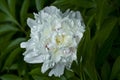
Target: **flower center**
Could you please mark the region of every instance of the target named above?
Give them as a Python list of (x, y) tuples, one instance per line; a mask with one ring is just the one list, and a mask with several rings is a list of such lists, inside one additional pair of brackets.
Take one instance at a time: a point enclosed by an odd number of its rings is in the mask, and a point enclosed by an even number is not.
[(56, 38), (56, 44), (59, 45), (63, 43), (65, 39), (65, 35), (57, 35)]

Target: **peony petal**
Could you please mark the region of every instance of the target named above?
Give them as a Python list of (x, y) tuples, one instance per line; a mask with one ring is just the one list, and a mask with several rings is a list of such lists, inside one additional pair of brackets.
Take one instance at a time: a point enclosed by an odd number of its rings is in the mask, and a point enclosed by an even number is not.
[(31, 53), (27, 54), (26, 54), (24, 58), (24, 62), (25, 61), (29, 63), (41, 63), (45, 61), (45, 60), (49, 58), (49, 55), (35, 55), (33, 56), (34, 53), (29, 54)]
[(26, 48), (26, 42), (22, 42), (20, 45), (21, 48)]
[(50, 61), (47, 61), (43, 63), (42, 67), (41, 72), (44, 73), (50, 68), (51, 68), (56, 64)]
[(27, 21), (28, 26), (31, 28), (32, 28), (38, 24), (35, 22), (36, 21), (30, 18), (28, 18)]
[(79, 11), (76, 11), (76, 15), (75, 18), (78, 19), (82, 20), (82, 17)]
[(49, 72), (49, 76), (55, 75), (56, 77), (59, 76), (60, 77), (64, 72), (65, 65), (61, 63), (60, 63), (56, 64), (56, 66)]
[(51, 67), (47, 66), (50, 64), (44, 62), (42, 66), (41, 71), (43, 73), (44, 73)]
[(51, 15), (55, 15), (59, 17), (62, 16), (59, 14), (61, 14), (60, 10), (53, 6), (48, 7), (44, 8), (44, 12), (50, 14)]

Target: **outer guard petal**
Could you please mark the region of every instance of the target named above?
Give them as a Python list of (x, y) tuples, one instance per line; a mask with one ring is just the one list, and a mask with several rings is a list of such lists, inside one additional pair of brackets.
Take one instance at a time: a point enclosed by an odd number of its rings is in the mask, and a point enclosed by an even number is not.
[(24, 58), (24, 62), (25, 61), (29, 63), (41, 63), (45, 61), (45, 60), (49, 58), (49, 55), (37, 55), (33, 56), (34, 53), (28, 53), (30, 54), (26, 54)]
[(31, 28), (32, 28), (36, 25), (37, 25), (35, 21), (36, 20), (34, 20), (30, 18), (28, 18), (27, 21), (28, 26)]
[(59, 15), (61, 13), (60, 10), (53, 6), (48, 7), (44, 8), (44, 12), (49, 14), (52, 15)]
[(56, 64), (50, 61), (47, 61), (43, 63), (41, 70), (42, 73), (44, 73), (50, 68), (54, 68), (52, 67)]
[(59, 76), (60, 77), (64, 72), (65, 65), (61, 63), (60, 63), (56, 64), (56, 66), (49, 72), (49, 76), (55, 75), (56, 77)]
[(20, 45), (21, 48), (26, 48), (26, 42), (22, 42)]

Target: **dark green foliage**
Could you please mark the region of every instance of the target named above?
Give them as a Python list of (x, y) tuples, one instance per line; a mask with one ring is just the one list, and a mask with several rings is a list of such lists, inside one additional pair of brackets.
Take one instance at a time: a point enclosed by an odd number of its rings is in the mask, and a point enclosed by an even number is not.
[[(0, 79), (3, 80), (120, 80), (120, 0), (18, 0), (0, 0)], [(72, 67), (72, 71), (65, 70), (64, 75), (59, 78), (57, 77), (51, 76), (53, 77), (48, 77), (48, 73), (42, 74), (40, 70), (41, 66), (41, 64), (28, 64), (23, 61), (23, 56), (22, 54), (25, 50), (20, 48), (20, 43), (29, 39), (30, 30), (26, 23), (26, 19), (29, 17), (33, 17), (33, 12), (37, 12), (45, 7), (52, 5), (53, 5), (59, 8), (64, 12), (65, 10), (70, 9), (76, 11), (80, 11), (83, 17), (84, 22), (86, 26), (86, 30), (82, 39), (78, 46), (77, 57), (78, 62), (73, 62)]]

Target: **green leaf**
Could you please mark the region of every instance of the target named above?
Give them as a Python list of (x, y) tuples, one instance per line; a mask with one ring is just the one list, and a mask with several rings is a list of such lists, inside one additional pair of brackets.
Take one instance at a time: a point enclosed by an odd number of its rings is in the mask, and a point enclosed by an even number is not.
[(31, 70), (29, 74), (32, 75), (39, 75), (43, 76), (43, 75), (40, 70), (40, 67), (36, 68), (35, 68)]
[[(90, 8), (95, 7), (94, 3), (90, 1), (86, 0), (88, 1), (84, 0), (56, 0), (52, 5), (58, 6), (60, 9), (64, 10), (68, 9), (79, 10), (79, 8)], [(87, 3), (87, 7), (86, 5)]]
[(15, 17), (15, 12), (16, 0), (8, 0), (8, 7), (9, 5), (10, 13), (13, 14), (11, 15)]
[(112, 71), (110, 76), (110, 80), (114, 80), (120, 72), (120, 56), (118, 56), (118, 57), (113, 65)]
[(19, 43), (26, 40), (24, 39), (26, 38), (18, 38), (14, 40), (7, 46), (7, 47), (3, 53), (4, 54), (1, 54), (0, 58), (2, 59), (6, 58), (4, 57), (8, 55), (7, 54), (17, 47), (21, 46), (20, 45)]
[(37, 68), (32, 69), (29, 74), (33, 77), (34, 80), (49, 80), (47, 76), (45, 74), (41, 73), (40, 68), (41, 67), (37, 67)]
[(29, 3), (30, 5), (29, 0), (24, 0), (23, 5), (22, 3), (22, 7), (20, 13), (20, 20), (23, 27), (26, 25), (26, 19), (28, 16), (27, 15), (29, 7)]
[(89, 78), (89, 80), (98, 80), (98, 79), (97, 76), (98, 78), (97, 73), (94, 63), (93, 63), (89, 61), (87, 61), (83, 69), (85, 73)]
[(11, 70), (16, 70), (18, 67), (18, 63), (14, 63), (16, 64), (12, 64), (12, 66), (8, 69)]
[(66, 78), (68, 79), (74, 76), (74, 72), (67, 70), (66, 69), (64, 73)]
[(37, 11), (40, 11), (43, 7), (44, 9), (44, 7), (46, 0), (35, 0), (35, 4), (36, 4)]
[(79, 75), (80, 73), (80, 68), (77, 62), (73, 61), (71, 67), (71, 68), (74, 72), (76, 75), (81, 76)]
[(90, 27), (91, 24), (94, 20), (95, 14), (93, 14), (93, 15), (89, 17), (89, 19), (87, 23), (87, 27)]
[(111, 71), (110, 70), (110, 66), (108, 62), (107, 61), (104, 65), (103, 63), (103, 66), (101, 70), (101, 72), (102, 80), (109, 80), (110, 73)]
[[(118, 29), (115, 27), (114, 27), (109, 35), (109, 36), (104, 42), (100, 47), (99, 45), (99, 48), (96, 53), (96, 61), (95, 59), (96, 63), (96, 65), (99, 69), (101, 66), (109, 55), (111, 50), (113, 50), (113, 47), (112, 47), (114, 43), (114, 41), (116, 38), (118, 33)], [(115, 52), (115, 51), (114, 50), (114, 52)]]
[[(18, 69), (17, 70), (19, 75), (22, 76), (28, 74), (28, 68), (29, 70), (27, 63), (26, 65), (25, 61), (22, 60), (24, 60), (23, 57), (24, 56), (20, 56), (20, 58), (18, 62), (17, 67)], [(21, 65), (22, 65), (22, 66), (21, 67)]]
[(74, 76), (75, 77), (71, 77), (70, 79), (67, 80), (80, 80), (80, 79)]
[(9, 69), (10, 67), (10, 65), (11, 67), (13, 63), (16, 59), (18, 55), (19, 57), (19, 53), (21, 53), (21, 48), (17, 47), (19, 48), (14, 49), (10, 54), (7, 58), (6, 56), (6, 60), (3, 68), (5, 68)]
[(12, 33), (10, 33), (6, 35), (2, 36), (2, 38), (0, 38), (0, 45), (3, 45), (1, 46), (0, 47), (0, 70), (2, 68), (4, 61), (4, 59), (6, 59), (4, 55), (6, 55), (4, 52), (5, 49), (6, 51), (6, 48), (10, 42), (11, 41), (11, 37), (12, 37), (14, 33), (10, 32)]
[[(115, 59), (119, 56), (120, 56), (120, 47), (112, 47), (111, 54), (112, 58)], [(118, 44), (118, 46), (119, 46), (119, 45)]]
[[(108, 38), (115, 26), (117, 21), (116, 17), (112, 17), (110, 18), (109, 18), (105, 21), (103, 25), (102, 24), (103, 27), (100, 31), (96, 32), (96, 34), (94, 38), (96, 38), (96, 39), (99, 44), (99, 46), (103, 45), (103, 44), (107, 38)], [(104, 36), (103, 37), (103, 35), (104, 35)]]
[(109, 5), (108, 0), (96, 0), (97, 9), (96, 10), (96, 19), (97, 23), (96, 21), (97, 29), (98, 30), (100, 30), (102, 26), (102, 24), (104, 21), (104, 20), (112, 10), (110, 4)]
[(9, 34), (0, 36), (1, 37), (0, 40), (0, 45), (3, 45), (1, 46), (0, 46), (0, 50), (3, 54), (3, 52), (6, 48), (10, 42), (12, 37), (15, 33), (12, 32), (10, 33)]
[(9, 15), (9, 11), (8, 6), (5, 0), (0, 0), (0, 10), (4, 12), (5, 14)]
[(26, 38), (18, 38), (14, 40), (8, 45), (7, 49), (8, 51), (13, 49), (17, 47), (18, 46), (20, 46), (20, 43), (26, 40)]
[[(61, 75), (60, 80), (68, 80), (63, 76), (62, 77)], [(55, 78), (54, 80), (56, 80)], [(59, 80), (58, 78), (57, 80)]]
[(0, 12), (0, 22), (8, 22), (12, 20), (8, 17), (8, 15), (4, 14), (6, 13)]
[[(86, 0), (77, 0), (76, 1), (77, 6), (84, 8), (92, 8), (96, 6), (95, 3), (89, 0), (86, 1)], [(79, 5), (78, 2), (78, 1), (79, 1)], [(87, 7), (86, 5), (87, 3)]]
[(118, 23), (120, 26), (120, 16), (118, 19)]
[(82, 55), (83, 61), (83, 63), (85, 59), (86, 61), (87, 56), (86, 58), (87, 54), (86, 55), (87, 51), (86, 49), (88, 49), (90, 45), (87, 44), (90, 44), (90, 31), (89, 27), (87, 27), (83, 37), (80, 42), (78, 46), (77, 54), (78, 60), (79, 58), (78, 63), (80, 60)]
[(37, 76), (35, 75), (33, 76), (32, 76), (34, 80), (49, 80), (49, 78), (41, 76)]
[(14, 25), (8, 24), (2, 24), (4, 25), (0, 25), (0, 36), (4, 34), (7, 34), (11, 32), (15, 32), (19, 31), (18, 28), (14, 27)]
[(5, 80), (21, 80), (23, 79), (15, 75), (11, 74), (6, 74), (1, 76), (0, 75), (0, 79)]
[[(2, 47), (4, 48), (0, 56), (0, 64), (1, 62), (0, 69), (1, 69), (3, 65), (5, 60), (6, 60), (6, 58), (12, 50), (16, 49), (15, 48), (20, 46), (19, 43), (26, 40), (24, 39), (26, 38), (18, 38), (12, 41), (12, 42), (8, 44), (7, 42), (7, 40), (5, 44), (4, 40), (5, 41), (4, 39), (3, 44), (5, 45), (7, 43), (7, 48)], [(8, 39), (10, 38), (8, 37), (7, 37)], [(8, 34), (8, 36), (9, 36), (9, 35)]]
[[(13, 15), (10, 13), (9, 6), (8, 6), (6, 1), (4, 0), (0, 0), (0, 10), (9, 17), (9, 20), (18, 25), (18, 23), (15, 18), (14, 13)], [(12, 6), (10, 4), (11, 7), (14, 6), (12, 3)], [(13, 11), (13, 10), (12, 9), (12, 11)]]

